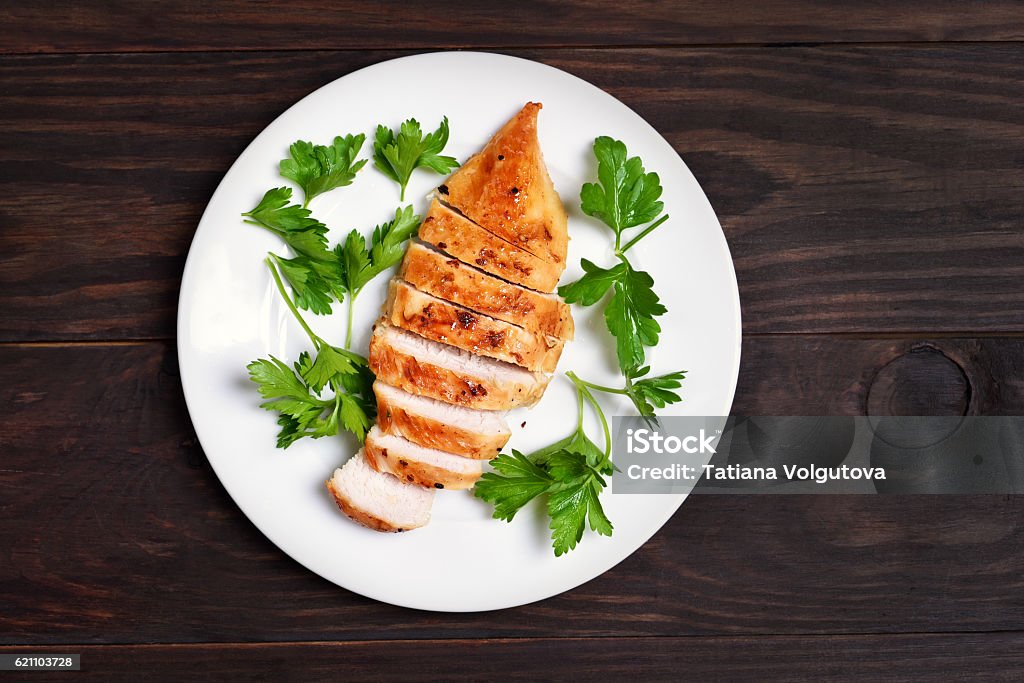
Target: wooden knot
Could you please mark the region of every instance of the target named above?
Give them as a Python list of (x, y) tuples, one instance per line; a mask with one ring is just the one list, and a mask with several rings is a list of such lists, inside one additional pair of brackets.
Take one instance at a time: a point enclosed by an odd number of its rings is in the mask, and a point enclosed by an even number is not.
[(885, 365), (876, 375), (869, 388), (867, 398), (867, 415), (872, 416), (953, 415), (966, 415), (970, 406), (971, 386), (964, 368), (936, 347), (929, 344), (922, 344), (897, 357)]

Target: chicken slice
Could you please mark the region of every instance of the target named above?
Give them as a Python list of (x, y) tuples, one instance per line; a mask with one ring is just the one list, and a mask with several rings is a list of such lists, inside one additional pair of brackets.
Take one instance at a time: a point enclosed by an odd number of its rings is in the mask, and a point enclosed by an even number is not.
[(420, 243), (412, 242), (409, 246), (398, 276), (419, 290), (488, 316), (520, 326), (532, 332), (565, 340), (572, 340), (574, 329), (569, 306), (556, 295), (537, 292), (502, 280)]
[(548, 262), (564, 269), (568, 244), (567, 215), (547, 171), (537, 136), (537, 118), (542, 104), (528, 103), (498, 131), (482, 151), (470, 159), (437, 189), (445, 202), (492, 233)]
[(392, 324), (432, 340), (454, 346), (476, 354), (516, 364), (531, 370), (552, 372), (555, 368), (564, 344), (562, 340), (531, 332), (515, 325), (488, 317), (420, 291), (396, 277), (390, 282), (384, 317)]
[(360, 450), (343, 467), (336, 469), (331, 479), (325, 482), (340, 509), (353, 520), (376, 531), (399, 532), (421, 527), (429, 523), (434, 491), (406, 483), (372, 468), (367, 461), (364, 450)]
[(550, 376), (529, 371), (518, 366), (487, 358), (450, 346), (432, 341), (382, 322), (377, 323), (371, 340), (369, 358), (370, 368), (379, 380), (413, 394), (425, 396), (449, 403), (484, 410), (506, 410), (519, 406), (532, 405), (540, 399), (550, 380)]
[(373, 386), (377, 401), (377, 426), (385, 433), (403, 437), (422, 446), (470, 458), (486, 460), (495, 457), (511, 436), (510, 428), (499, 412), (478, 410), (450, 404), (405, 392), (377, 380)]
[(555, 289), (563, 269), (540, 258), (492, 234), (435, 199), (432, 203), (419, 229), (419, 238), (466, 263), (470, 263), (491, 274), (538, 291), (551, 292)]
[(366, 461), (377, 471), (390, 474), (405, 482), (428, 488), (461, 490), (472, 487), (483, 473), (483, 462), (419, 445), (402, 437), (384, 433), (376, 426), (368, 432), (365, 442)]

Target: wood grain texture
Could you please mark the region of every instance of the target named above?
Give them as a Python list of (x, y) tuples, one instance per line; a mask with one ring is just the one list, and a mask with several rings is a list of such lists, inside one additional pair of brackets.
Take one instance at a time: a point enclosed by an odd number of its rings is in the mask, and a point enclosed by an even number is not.
[[(286, 557), (250, 524), (218, 483), (189, 428), (171, 345), (160, 343), (108, 345), (0, 346), (0, 440), (5, 446), (0, 478), (0, 580), (5, 600), (0, 615), (0, 644), (203, 642), (278, 640), (881, 633), (1024, 630), (1024, 497), (695, 497), (642, 549), (602, 577), (561, 596), (521, 608), (481, 614), (432, 614), (388, 606), (338, 589)], [(872, 369), (881, 369), (919, 342), (783, 336), (748, 339), (736, 407), (747, 413), (813, 413), (819, 405), (836, 414), (858, 414), (866, 403)], [(937, 340), (936, 347), (969, 368), (968, 357), (986, 369), (988, 412), (1020, 412), (1024, 407), (1020, 368), (1024, 339)]]
[[(799, 637), (737, 637), (554, 639), (511, 639), (318, 643), (89, 646), (62, 648), (82, 653), (82, 672), (74, 674), (74, 680), (130, 681), (144, 680), (245, 681), (302, 681), (328, 679), (370, 681), (477, 681), (488, 680), (549, 681), (636, 680), (639, 675), (644, 681), (717, 680), (798, 681), (852, 681), (875, 680), (922, 681), (946, 680), (953, 670), (960, 681), (1019, 681), (1024, 674), (1024, 635), (1017, 633), (992, 634)], [(30, 680), (66, 681), (69, 674), (33, 673)], [(21, 653), (25, 648), (0, 648), (0, 653)]]
[(887, 339), (789, 335), (747, 337), (744, 341), (739, 381), (732, 412), (741, 415), (1024, 415), (1024, 338), (959, 338)]
[(944, 0), (925, 3), (907, 0), (879, 4), (868, 0), (852, 0), (841, 4), (796, 0), (772, 0), (755, 4), (739, 0), (623, 3), (610, 0), (564, 2), (536, 0), (508, 4), (476, 0), (451, 4), (413, 0), (397, 3), (361, 3), (350, 0), (301, 0), (253, 4), (244, 0), (127, 2), (123, 0), (98, 0), (88, 3), (12, 0), (0, 10), (0, 18), (7, 29), (0, 40), (0, 51), (29, 53), (224, 50), (390, 49), (398, 45), (416, 49), (447, 47), (656, 45), (867, 41), (960, 41), (1021, 40), (1024, 36), (1024, 20), (1016, 3), (1006, 0), (967, 4)]
[[(587, 78), (636, 109), (674, 145), (703, 185), (722, 221), (735, 258), (747, 333), (810, 332), (1024, 331), (1024, 193), (1024, 45), (963, 45), (915, 49), (894, 47), (578, 50), (516, 51)], [(220, 177), (253, 136), (299, 97), (337, 77), (399, 53), (281, 52), (70, 56), (11, 56), (0, 59), (0, 153), (7, 163), (0, 167), (0, 254), (0, 341), (172, 338), (179, 279), (194, 228)], [(662, 277), (664, 296), (675, 295)]]

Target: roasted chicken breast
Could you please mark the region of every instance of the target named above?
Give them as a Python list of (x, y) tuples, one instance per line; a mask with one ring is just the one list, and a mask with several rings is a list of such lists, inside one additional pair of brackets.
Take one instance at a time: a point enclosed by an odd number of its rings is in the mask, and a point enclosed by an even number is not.
[(511, 430), (499, 412), (473, 409), (406, 392), (377, 380), (373, 386), (377, 402), (377, 426), (385, 433), (403, 437), (422, 446), (441, 450), (469, 458), (487, 460), (495, 457), (511, 436)]
[(572, 339), (574, 330), (569, 306), (556, 295), (537, 292), (505, 281), (420, 243), (410, 243), (398, 276), (421, 291), (491, 317), (517, 325), (535, 333), (552, 336), (564, 340)]
[(365, 442), (366, 461), (377, 471), (390, 474), (407, 483), (413, 483), (427, 488), (444, 489), (468, 489), (482, 476), (482, 461), (466, 458), (443, 451), (422, 446), (399, 436), (384, 433), (376, 425), (367, 435)]
[(542, 396), (550, 380), (550, 376), (529, 371), (519, 366), (476, 355), (458, 348), (428, 340), (418, 335), (379, 321), (371, 338), (369, 361), (371, 369), (378, 380), (413, 394), (425, 396), (449, 403), (484, 410), (507, 410), (514, 407), (532, 405)]
[(495, 319), (417, 290), (405, 281), (396, 278), (391, 281), (385, 309), (385, 318), (391, 324), (416, 333), (428, 339), (458, 347), (472, 353), (516, 364), (531, 370), (550, 372), (554, 370), (565, 342), (546, 335), (534, 333), (510, 323)]
[(420, 238), (459, 260), (505, 280), (542, 292), (553, 292), (564, 268), (540, 258), (527, 251), (496, 236), (434, 199), (419, 229)]
[(326, 483), (338, 506), (355, 521), (380, 531), (402, 531), (427, 524), (435, 489), (469, 489), (482, 476), (484, 462), (499, 453), (512, 435), (501, 411), (536, 403), (545, 391), (565, 343), (575, 335), (569, 307), (553, 292), (566, 265), (567, 218), (544, 163), (537, 136), (537, 115), (542, 105), (529, 103), (500, 130), (483, 149), (439, 187), (418, 232), (419, 241), (412, 240), (398, 274), (391, 281), (383, 313), (372, 334), (368, 357), (378, 409), (377, 424), (368, 432), (362, 449)]
[(342, 468), (338, 468), (326, 484), (338, 507), (350, 518), (372, 529), (389, 532), (400, 532), (424, 526), (429, 522), (434, 494), (433, 490), (410, 484), (395, 477), (379, 472), (370, 466), (365, 457), (365, 451), (361, 449), (358, 453), (349, 459)]
[(544, 260), (564, 268), (568, 244), (567, 215), (551, 180), (543, 159), (537, 133), (537, 117), (542, 105), (538, 103), (529, 103), (500, 129), (480, 153), (471, 158), (438, 188), (442, 200), (490, 232)]

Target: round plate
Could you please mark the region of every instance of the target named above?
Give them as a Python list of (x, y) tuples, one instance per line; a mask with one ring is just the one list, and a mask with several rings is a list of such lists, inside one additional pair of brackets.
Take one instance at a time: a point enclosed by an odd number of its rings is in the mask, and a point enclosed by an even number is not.
[[(588, 533), (574, 552), (555, 558), (542, 509), (532, 504), (510, 524), (490, 518), (490, 507), (466, 491), (438, 492), (429, 526), (406, 534), (380, 534), (353, 523), (337, 510), (323, 483), (360, 446), (350, 435), (318, 440), (304, 439), (285, 451), (275, 449), (275, 415), (258, 408), (260, 399), (244, 368), (249, 361), (272, 354), (292, 362), (309, 343), (275, 291), (263, 259), (268, 251), (288, 252), (269, 232), (244, 224), (239, 214), (254, 207), (267, 188), (286, 185), (276, 167), (296, 138), (326, 144), (337, 134), (366, 132), (365, 158), (378, 122), (393, 127), (410, 116), (432, 131), (447, 114), (452, 136), (445, 152), (463, 160), (480, 150), (498, 128), (528, 101), (541, 101), (540, 138), (547, 165), (569, 213), (570, 259), (563, 283), (579, 278), (581, 256), (607, 266), (613, 262), (609, 229), (580, 213), (580, 185), (597, 177), (591, 148), (595, 136), (618, 137), (661, 178), (669, 221), (629, 252), (636, 266), (649, 271), (669, 312), (659, 319), (664, 333), (649, 358), (655, 375), (685, 368), (684, 401), (664, 414), (728, 415), (737, 380), (741, 339), (738, 292), (731, 257), (718, 220), (699, 185), (671, 146), (644, 120), (612, 96), (574, 76), (542, 64), (497, 54), (451, 52), (416, 55), (381, 63), (340, 78), (301, 100), (266, 128), (235, 162), (214, 194), (197, 229), (184, 272), (179, 308), (178, 343), (183, 389), (196, 432), (213, 469), (242, 511), (277, 546), (314, 572), (347, 589), (384, 602), (436, 611), (481, 611), (521, 605), (569, 590), (603, 573), (638, 549), (678, 510), (683, 495), (603, 495), (603, 503), (615, 529), (612, 538)], [(330, 227), (332, 244), (354, 227), (368, 235), (374, 225), (390, 219), (399, 203), (398, 187), (368, 163), (352, 185), (315, 198), (309, 208)], [(539, 405), (509, 414), (515, 433), (509, 445), (526, 453), (572, 433), (576, 409), (572, 385), (562, 376), (555, 379)], [(618, 383), (613, 344), (597, 308), (575, 308), (576, 339), (567, 345), (558, 368), (602, 384)], [(372, 323), (379, 314), (388, 278), (381, 275), (358, 298), (353, 348), (365, 354)], [(405, 197), (422, 216), (428, 192), (443, 179), (427, 170), (415, 171)], [(343, 305), (330, 317), (305, 316), (321, 336), (340, 344), (344, 337)], [(608, 415), (630, 414), (631, 405), (604, 397)]]

